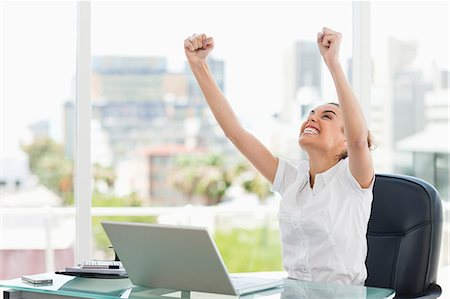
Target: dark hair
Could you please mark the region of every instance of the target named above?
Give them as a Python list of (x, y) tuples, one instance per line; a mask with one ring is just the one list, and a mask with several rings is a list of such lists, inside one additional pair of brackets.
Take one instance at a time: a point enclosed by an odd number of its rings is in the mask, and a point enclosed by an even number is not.
[[(375, 145), (373, 136), (369, 130), (367, 132), (367, 143), (368, 147), (370, 150), (374, 150), (376, 147), (376, 143)], [(348, 157), (348, 153), (347, 150), (345, 150), (339, 154), (338, 157), (338, 161), (339, 161)], [(341, 106), (337, 103), (333, 102), (330, 102), (326, 104), (329, 104), (334, 105), (338, 107), (340, 107)]]

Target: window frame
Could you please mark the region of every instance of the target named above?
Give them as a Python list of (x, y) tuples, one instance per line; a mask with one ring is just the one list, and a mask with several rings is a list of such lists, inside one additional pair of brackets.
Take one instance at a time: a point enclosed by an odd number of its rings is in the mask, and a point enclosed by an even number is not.
[(92, 179), (91, 168), (91, 133), (90, 133), (91, 121), (91, 43), (90, 39), (91, 1), (79, 1), (77, 11), (78, 15), (77, 22), (77, 58), (76, 81), (76, 106), (75, 135), (75, 171), (74, 175), (75, 179), (74, 185), (76, 229), (75, 248), (75, 262), (79, 263), (92, 259), (92, 219), (91, 215), (92, 197), (91, 183)]

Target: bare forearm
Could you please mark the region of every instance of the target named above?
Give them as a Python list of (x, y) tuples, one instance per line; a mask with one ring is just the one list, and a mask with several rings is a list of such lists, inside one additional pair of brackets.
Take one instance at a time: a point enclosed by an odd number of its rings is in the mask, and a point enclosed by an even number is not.
[(339, 50), (343, 34), (325, 27), (318, 33), (317, 40), (320, 52), (329, 69), (334, 81), (338, 96), (343, 123), (345, 139), (347, 147), (346, 149), (349, 157), (349, 167), (352, 174), (362, 188), (367, 188), (373, 180), (373, 164), (367, 140), (368, 134), (367, 127), (362, 110), (339, 62)]
[(367, 136), (368, 132), (366, 122), (362, 110), (350, 84), (347, 79), (340, 63), (327, 65), (329, 69), (334, 81), (343, 117), (344, 126), (344, 130), (348, 145), (349, 144), (367, 144)]
[(278, 158), (274, 157), (268, 149), (256, 138), (242, 127), (233, 110), (220, 89), (217, 85), (210, 71), (206, 62), (207, 56), (214, 47), (214, 39), (204, 34), (197, 35), (195, 34), (184, 40), (184, 49), (193, 73), (201, 89), (212, 112), (225, 134), (233, 143), (237, 148), (260, 172), (265, 177), (272, 183), (274, 179), (278, 163)]
[(220, 89), (217, 85), (212, 75), (206, 62), (202, 63), (190, 65), (193, 73), (201, 89), (212, 112), (217, 121), (227, 137), (233, 140), (238, 132), (243, 130), (237, 117)]

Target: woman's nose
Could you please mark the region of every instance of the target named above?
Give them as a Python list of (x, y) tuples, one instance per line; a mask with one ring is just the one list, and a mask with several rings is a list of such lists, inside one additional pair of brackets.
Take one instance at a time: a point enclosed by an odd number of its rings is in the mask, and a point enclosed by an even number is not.
[(310, 114), (312, 115), (309, 115), (308, 120), (315, 122), (317, 122), (317, 118), (314, 114)]

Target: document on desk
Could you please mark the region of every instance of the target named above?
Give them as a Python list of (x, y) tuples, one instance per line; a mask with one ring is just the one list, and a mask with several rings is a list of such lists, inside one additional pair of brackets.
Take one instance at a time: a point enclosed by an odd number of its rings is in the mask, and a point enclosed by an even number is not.
[(23, 282), (21, 278), (18, 278), (10, 280), (0, 280), (0, 285), (4, 285), (10, 287), (30, 288), (34, 288), (44, 290), (50, 290), (55, 291), (62, 287), (65, 284), (75, 278), (75, 276), (59, 275), (60, 274), (50, 273), (44, 273), (39, 275), (53, 280), (53, 283), (50, 285), (38, 286), (34, 286), (27, 283)]
[(116, 261), (96, 260), (91, 260), (72, 267), (66, 267), (64, 271), (74, 274), (78, 273), (95, 274), (105, 274), (123, 276), (127, 276), (127, 273), (123, 266), (121, 262)]

